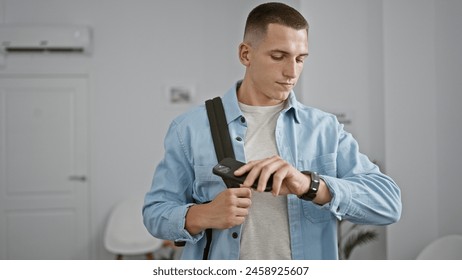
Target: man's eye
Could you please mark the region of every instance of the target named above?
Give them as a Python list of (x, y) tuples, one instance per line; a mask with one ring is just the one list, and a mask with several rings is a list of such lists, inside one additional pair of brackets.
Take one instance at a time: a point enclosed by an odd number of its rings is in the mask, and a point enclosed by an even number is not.
[(274, 55), (270, 57), (274, 60), (278, 60), (278, 61), (283, 59), (283, 56), (274, 56)]

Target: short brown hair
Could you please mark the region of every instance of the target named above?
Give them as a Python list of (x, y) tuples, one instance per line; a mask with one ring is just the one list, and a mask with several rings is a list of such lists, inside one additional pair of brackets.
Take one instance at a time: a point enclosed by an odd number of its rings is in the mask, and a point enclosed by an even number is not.
[(309, 25), (305, 18), (295, 9), (283, 3), (271, 2), (262, 4), (254, 8), (249, 14), (246, 21), (244, 36), (244, 40), (248, 40), (248, 35), (251, 34), (255, 35), (259, 38), (266, 34), (268, 25), (272, 23), (279, 24), (298, 30), (306, 29), (308, 33)]

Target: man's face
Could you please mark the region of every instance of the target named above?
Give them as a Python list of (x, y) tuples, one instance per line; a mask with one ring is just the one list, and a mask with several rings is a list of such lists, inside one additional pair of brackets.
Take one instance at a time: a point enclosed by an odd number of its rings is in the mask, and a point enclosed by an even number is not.
[(267, 31), (266, 36), (253, 46), (249, 46), (248, 61), (245, 78), (250, 92), (246, 95), (252, 100), (247, 100), (250, 105), (259, 105), (261, 106), (277, 104), (287, 99), (290, 92), (295, 85), (303, 68), (304, 61), (308, 54), (307, 30), (298, 30), (278, 24), (269, 24)]

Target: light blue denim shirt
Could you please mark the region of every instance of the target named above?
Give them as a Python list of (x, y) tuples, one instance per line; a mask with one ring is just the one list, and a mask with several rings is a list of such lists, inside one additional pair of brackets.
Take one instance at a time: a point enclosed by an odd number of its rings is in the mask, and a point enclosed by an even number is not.
[[(345, 219), (354, 223), (384, 225), (396, 222), (401, 216), (401, 201), (399, 187), (364, 155), (359, 152), (358, 145), (350, 133), (345, 131), (334, 115), (304, 105), (298, 102), (293, 91), (289, 97), (286, 107), (281, 113), (277, 122), (275, 134), (279, 156), (301, 171), (306, 170), (319, 172), (332, 194), (331, 202), (322, 206), (300, 199), (294, 195), (287, 195), (292, 259), (338, 259), (337, 238), (337, 219)], [(206, 111), (204, 104), (176, 118), (171, 124), (165, 138), (165, 156), (156, 168), (151, 189), (146, 195), (143, 210), (144, 223), (151, 234), (164, 240), (187, 241), (182, 255), (182, 259), (201, 259), (206, 242), (206, 238), (204, 233), (191, 236), (185, 228), (185, 216), (189, 206), (213, 200), (226, 187), (221, 178), (212, 173), (212, 168), (217, 162)], [(234, 85), (222, 98), (236, 159), (245, 162), (244, 143), (247, 125), (239, 106)], [(225, 230), (213, 230), (213, 239), (209, 255), (209, 259), (239, 259), (241, 226), (236, 226)]]

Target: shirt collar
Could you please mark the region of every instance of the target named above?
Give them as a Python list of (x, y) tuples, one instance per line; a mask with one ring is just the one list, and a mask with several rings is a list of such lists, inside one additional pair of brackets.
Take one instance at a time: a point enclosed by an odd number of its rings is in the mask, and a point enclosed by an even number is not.
[[(225, 111), (226, 117), (228, 124), (235, 120), (243, 115), (239, 107), (237, 96), (237, 89), (242, 81), (238, 81), (233, 87), (229, 89), (223, 97), (223, 104)], [(300, 105), (296, 98), (295, 94), (292, 90), (289, 95), (284, 113), (292, 113), (295, 121), (299, 124), (299, 115), (298, 111)]]

